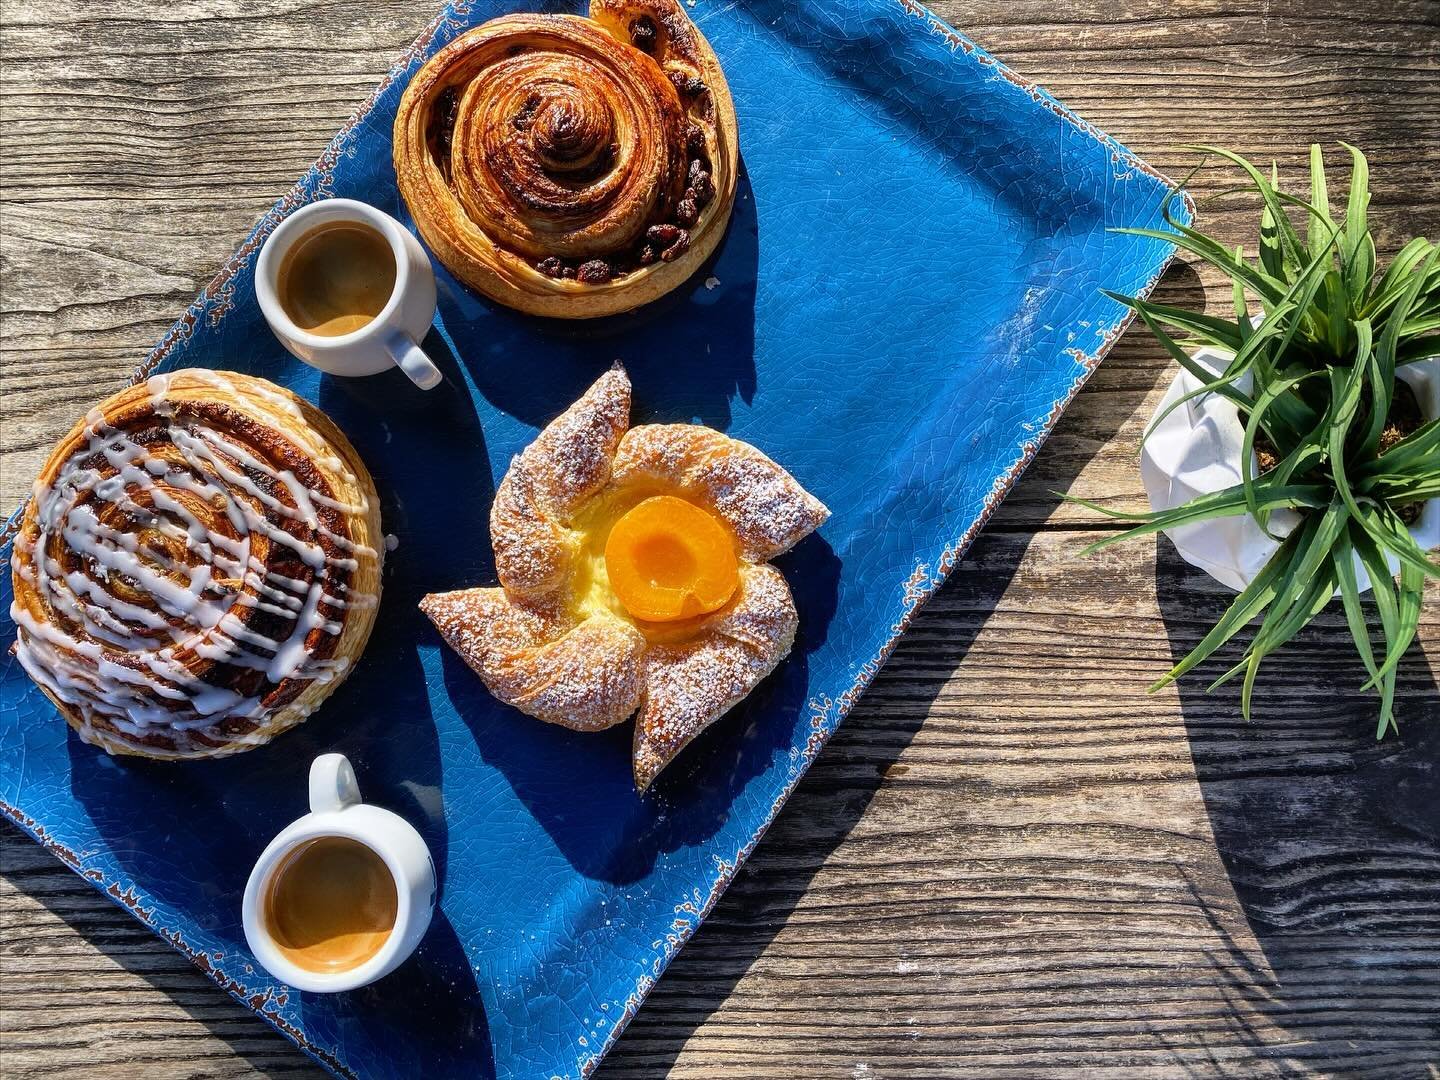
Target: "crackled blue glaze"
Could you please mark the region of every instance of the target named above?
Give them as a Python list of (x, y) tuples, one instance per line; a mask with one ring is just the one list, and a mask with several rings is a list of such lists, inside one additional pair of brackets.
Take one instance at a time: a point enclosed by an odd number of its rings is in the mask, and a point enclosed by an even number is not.
[[(408, 221), (390, 166), (390, 127), (400, 93), (414, 66), (457, 33), (519, 4), (454, 4), (442, 14), (293, 192), (279, 203), (152, 356), (145, 370), (198, 365), (240, 369), (284, 384), (322, 406), (354, 440), (382, 490), (385, 528), (400, 541), (387, 563), (381, 616), (366, 656), (352, 677), (309, 722), (268, 747), (225, 761), (179, 765), (115, 759), (78, 742), (8, 654), (0, 662), (0, 795), (7, 814), (335, 1072), (355, 1076), (567, 1076), (588, 1073), (716, 899), (816, 753), (877, 669), (917, 605), (937, 586), (1125, 322), (1124, 311), (1097, 290), (1147, 291), (1172, 252), (1169, 244), (1107, 232), (1112, 226), (1155, 224), (1165, 183), (1131, 155), (910, 2), (699, 1), (691, 10), (722, 60), (738, 107), (743, 168), (732, 227), (713, 263), (668, 301), (600, 325), (549, 325), (494, 307), (440, 272), (440, 308), (427, 346), (447, 377), (441, 389), (421, 394), (395, 373), (350, 382), (322, 376), (290, 359), (267, 330), (252, 296), (256, 244), (295, 206), (330, 194), (365, 199)], [(552, 728), (497, 704), (441, 642), (414, 606), (423, 593), (495, 581), (486, 523), (491, 496), (512, 455), (617, 357), (633, 376), (636, 421), (698, 419), (756, 444), (786, 465), (835, 512), (823, 530), (778, 562), (794, 589), (802, 620), (794, 653), (773, 677), (687, 751), (643, 800), (631, 791), (628, 726), (596, 736)], [(272, 835), (304, 810), (307, 762), (326, 749), (350, 756), (367, 797), (416, 821), (432, 847), (442, 884), (440, 911), (414, 962), (367, 990), (331, 998), (286, 991), (255, 966), (241, 932), (239, 901), (251, 863)]]

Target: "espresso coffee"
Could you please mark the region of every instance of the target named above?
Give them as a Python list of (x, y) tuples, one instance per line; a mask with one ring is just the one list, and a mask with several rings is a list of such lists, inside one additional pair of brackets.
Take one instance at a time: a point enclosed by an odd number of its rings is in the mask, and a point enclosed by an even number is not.
[(368, 324), (382, 311), (396, 287), (396, 262), (389, 242), (377, 229), (347, 220), (318, 226), (295, 241), (283, 258), (277, 280), (277, 296), (287, 316), (301, 329), (327, 338), (350, 333)]
[(378, 953), (394, 929), (397, 916), (397, 892), (392, 875), (381, 857), (367, 845), (345, 837), (324, 837), (303, 843), (287, 854), (272, 875), (264, 903), (264, 919), (271, 938), (287, 960), (308, 971), (324, 973), (344, 972), (360, 965)]

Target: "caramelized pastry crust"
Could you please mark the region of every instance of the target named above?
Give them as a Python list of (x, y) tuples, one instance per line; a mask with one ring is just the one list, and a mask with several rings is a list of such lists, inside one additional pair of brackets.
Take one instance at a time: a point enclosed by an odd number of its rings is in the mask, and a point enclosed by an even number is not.
[(497, 18), (458, 37), (417, 71), (402, 97), (394, 128), (393, 153), (399, 187), (426, 243), (458, 277), (500, 303), (534, 314), (565, 318), (590, 318), (632, 309), (675, 288), (696, 270), (719, 242), (733, 206), (738, 160), (733, 103), (715, 55), (676, 0), (592, 0), (588, 16), (519, 14)]
[(92, 410), (58, 445), (40, 473), (15, 542), (13, 569), (16, 657), (82, 738), (111, 752), (167, 759), (213, 757), (249, 750), (302, 721), (339, 684), (360, 654), (373, 626), (380, 587), (381, 551), (378, 501), (370, 476), (349, 442), (321, 412), (278, 386), (247, 376), (196, 369), (162, 375), (122, 391)]
[[(764, 562), (794, 545), (825, 521), (827, 509), (776, 463), (752, 446), (695, 425), (649, 425), (626, 430), (631, 399), (628, 378), (618, 367), (606, 374), (514, 460), (497, 496), (491, 528), (501, 586), (429, 595), (420, 604), (448, 644), (474, 669), (497, 698), (543, 720), (586, 732), (614, 726), (638, 711), (634, 740), (634, 781), (642, 792), (691, 740), (749, 693), (790, 652), (799, 620), (784, 576)], [(683, 528), (694, 513), (708, 515), (733, 545), (739, 578), (732, 596), (715, 610), (673, 621), (649, 622), (635, 616), (610, 584), (605, 554), (612, 527), (634, 508), (658, 496), (684, 500), (692, 510), (646, 529)], [(664, 573), (685, 573), (684, 551), (667, 565)], [(627, 564), (626, 574), (644, 573), (644, 552), (634, 553), (641, 570)]]

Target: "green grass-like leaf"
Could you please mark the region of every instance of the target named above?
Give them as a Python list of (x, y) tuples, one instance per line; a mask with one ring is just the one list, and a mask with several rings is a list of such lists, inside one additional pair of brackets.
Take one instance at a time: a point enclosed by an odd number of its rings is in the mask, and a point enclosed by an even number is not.
[[(1278, 168), (1261, 169), (1236, 153), (1213, 145), (1190, 148), (1204, 155), (1197, 170), (1216, 157), (1239, 171), (1244, 186), (1221, 192), (1217, 200), (1245, 193), (1259, 203), (1253, 256), (1175, 218), (1173, 206), (1190, 180), (1168, 193), (1160, 208), (1166, 229), (1118, 230), (1171, 241), (1228, 278), (1233, 320), (1109, 292), (1105, 294), (1132, 308), (1173, 359), (1200, 385), (1174, 402), (1148, 426), (1141, 443), (1172, 410), (1213, 392), (1232, 402), (1244, 424), (1241, 483), (1163, 512), (1132, 514), (1072, 499), (1131, 526), (1086, 547), (1085, 552), (1208, 519), (1247, 514), (1268, 531), (1275, 510), (1290, 509), (1301, 517), (1263, 569), (1195, 648), (1150, 689), (1156, 690), (1187, 674), (1259, 619), (1241, 658), (1212, 685), (1243, 675), (1240, 704), (1247, 719), (1261, 662), (1288, 642), (1338, 595), (1355, 648), (1379, 698), (1378, 737), (1397, 729), (1393, 710), (1397, 666), (1416, 636), (1426, 579), (1440, 577), (1440, 562), (1416, 544), (1399, 513), (1405, 506), (1440, 496), (1440, 417), (1395, 440), (1391, 429), (1397, 382), (1407, 365), (1440, 353), (1440, 243), (1416, 236), (1380, 271), (1368, 220), (1370, 193), (1369, 164), (1360, 149), (1342, 143), (1350, 158), (1349, 182), (1337, 211), (1321, 147), (1310, 147), (1308, 199), (1283, 190)], [(1232, 358), (1218, 377), (1188, 355), (1199, 344), (1227, 352)], [(1276, 459), (1269, 471), (1254, 476), (1252, 453), (1263, 438)], [(1360, 593), (1357, 566), (1370, 578), (1373, 604)], [(1397, 581), (1388, 560), (1400, 566)]]

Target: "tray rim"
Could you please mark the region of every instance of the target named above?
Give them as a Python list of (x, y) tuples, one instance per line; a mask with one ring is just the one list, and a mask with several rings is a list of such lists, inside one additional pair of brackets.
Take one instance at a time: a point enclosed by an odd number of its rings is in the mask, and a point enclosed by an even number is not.
[[(1056, 399), (1039, 429), (1021, 445), (1015, 459), (995, 479), (979, 513), (958, 536), (945, 545), (933, 569), (921, 561), (902, 584), (902, 613), (876, 654), (859, 665), (857, 678), (837, 699), (811, 702), (813, 729), (795, 768), (753, 835), (730, 862), (723, 862), (693, 920), (669, 938), (651, 976), (641, 976), (601, 1045), (577, 1063), (582, 1080), (589, 1077), (622, 1034), (673, 959), (703, 923), (808, 772), (809, 767), (877, 675), (922, 607), (944, 584), (957, 563), (1032, 462), (1064, 412), (1136, 317), (1128, 307), (1115, 321), (1101, 328), (1099, 345), (1089, 354), (1074, 348), (1062, 350), (1076, 361), (1079, 371), (1065, 392)], [(325, 194), (327, 172), (338, 160), (346, 140), (369, 115), (380, 98), (453, 20), (469, 15), (476, 0), (449, 0), (389, 67), (383, 77), (342, 124), (310, 167), (259, 219), (243, 241), (128, 377), (130, 387), (146, 379), (180, 344), (190, 338), (202, 318), (217, 324), (234, 305), (231, 283), (269, 235), (291, 212)], [(287, 1003), (287, 994), (256, 993), (212, 963), (209, 953), (190, 944), (180, 930), (156, 926), (153, 909), (144, 908), (145, 895), (84, 865), (79, 854), (49, 836), (45, 825), (0, 797), (0, 813), (90, 885), (190, 961), (202, 974), (333, 1075), (353, 1080), (356, 1074), (332, 1051), (311, 1042), (303, 1029), (287, 1020), (277, 1009)], [(926, 25), (921, 29), (1000, 76), (1088, 138), (1110, 150), (1113, 160), (1181, 192), (1179, 220), (1187, 225), (1194, 218), (1194, 201), (1185, 189), (1035, 83), (1026, 79), (917, 0), (870, 0), (876, 7), (893, 6)], [(30, 499), (28, 495), (0, 526), (0, 558), (6, 558)], [(1136, 295), (1148, 298), (1180, 252), (1174, 243)]]

